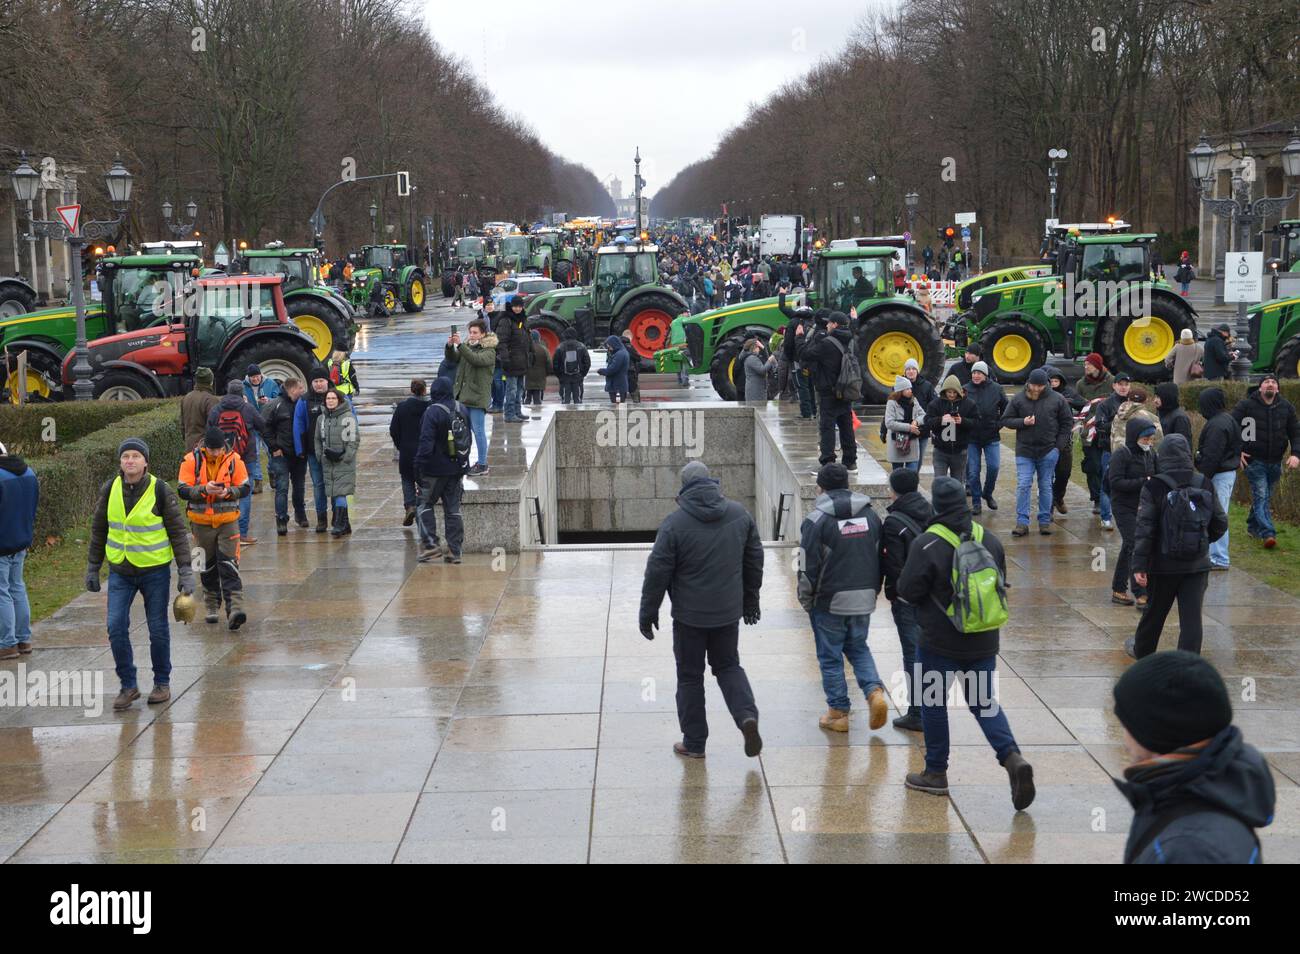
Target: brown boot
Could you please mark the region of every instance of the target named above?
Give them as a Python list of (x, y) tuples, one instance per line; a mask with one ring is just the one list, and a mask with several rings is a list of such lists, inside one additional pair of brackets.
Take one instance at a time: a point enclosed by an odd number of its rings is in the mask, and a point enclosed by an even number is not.
[(160, 704), (170, 700), (170, 689), (168, 685), (155, 685), (147, 699), (147, 704), (151, 705)]
[(876, 687), (868, 696), (868, 702), (870, 714), (869, 727), (874, 730), (883, 727), (888, 717), (888, 706), (885, 693), (882, 687)]
[(11, 647), (0, 648), (0, 660), (6, 660), (19, 658), (20, 653), (16, 645)]
[(845, 733), (849, 731), (849, 713), (838, 709), (828, 708), (827, 712), (819, 719), (819, 727), (826, 730)]
[(32, 654), (33, 650), (31, 642), (19, 642), (17, 645), (18, 652), (23, 655), (27, 655)]
[(132, 703), (140, 698), (140, 694), (137, 688), (121, 689), (113, 704), (113, 709), (119, 711), (124, 710), (130, 707)]

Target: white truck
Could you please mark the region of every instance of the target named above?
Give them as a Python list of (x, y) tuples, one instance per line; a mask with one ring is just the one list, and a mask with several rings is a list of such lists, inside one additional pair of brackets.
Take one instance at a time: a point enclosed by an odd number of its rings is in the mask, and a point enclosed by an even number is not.
[(799, 215), (765, 215), (761, 215), (758, 238), (759, 252), (760, 256), (779, 255), (802, 261), (805, 257), (803, 243), (803, 217)]

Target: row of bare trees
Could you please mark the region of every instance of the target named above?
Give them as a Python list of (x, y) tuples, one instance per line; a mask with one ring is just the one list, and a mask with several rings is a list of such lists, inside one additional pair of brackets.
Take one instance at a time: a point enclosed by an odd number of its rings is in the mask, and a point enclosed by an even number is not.
[(1300, 116), (1300, 22), (1292, 0), (905, 0), (894, 13), (864, 19), (841, 52), (781, 89), (724, 135), (713, 155), (685, 169), (653, 197), (657, 216), (718, 215), (724, 202), (732, 215), (803, 211), (824, 228), (881, 234), (906, 228), (905, 193), (920, 194), (918, 232), (923, 241), (959, 211), (975, 211), (1002, 258), (1035, 252), (1048, 206), (1047, 149), (1067, 147), (1071, 157), (1061, 168), (1059, 211), (1064, 219), (1095, 221), (1113, 214), (1145, 228), (1180, 234), (1196, 225), (1195, 193), (1188, 181), (1186, 154), (1204, 128), (1218, 133)]
[(161, 237), (163, 199), (181, 209), (192, 196), (200, 206), (199, 231), (228, 240), (308, 242), (308, 219), (324, 189), (342, 178), (408, 170), (416, 192), (399, 199), (393, 180), (344, 186), (332, 193), (325, 210), (327, 247), (333, 252), (370, 240), (370, 203), (379, 205), (379, 236), (407, 240), (428, 215), (446, 233), (493, 218), (527, 222), (549, 208), (580, 213), (613, 214), (613, 202), (591, 171), (558, 158), (525, 125), (504, 113), (465, 65), (445, 52), (405, 0), (8, 0), (0, 6), (0, 161), (12, 169), (20, 150), (86, 168), (94, 178), (118, 152), (137, 178), (131, 234), (143, 238)]

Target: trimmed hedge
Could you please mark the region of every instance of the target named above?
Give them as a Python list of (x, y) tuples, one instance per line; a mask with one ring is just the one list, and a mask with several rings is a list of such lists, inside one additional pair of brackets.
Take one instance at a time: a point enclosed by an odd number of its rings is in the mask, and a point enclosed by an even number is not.
[(140, 412), (141, 402), (93, 402), (97, 404), (127, 406), (135, 412), (68, 444), (60, 442), (57, 454), (32, 458), (31, 463), (40, 484), (40, 499), (35, 528), (35, 546), (41, 546), (49, 537), (57, 536), (64, 530), (89, 518), (97, 501), (101, 485), (119, 472), (117, 448), (128, 437), (140, 437), (150, 446), (150, 472), (174, 486), (184, 449), (177, 401), (148, 401), (154, 408)]
[[(170, 407), (179, 420), (179, 399), (153, 399), (133, 402), (126, 401), (44, 402), (18, 407), (6, 404), (0, 406), (0, 440), (10, 452), (30, 458), (56, 454), (63, 448), (117, 421), (162, 406)], [(46, 440), (51, 419), (53, 423), (54, 441)]]
[[(1227, 410), (1231, 411), (1253, 385), (1239, 381), (1197, 381), (1181, 386), (1179, 391), (1181, 407), (1187, 410), (1192, 421), (1194, 438), (1198, 440), (1204, 421), (1199, 414), (1198, 394), (1207, 387), (1220, 387), (1225, 393)], [(1283, 520), (1289, 523), (1300, 524), (1300, 472), (1284, 469), (1282, 477), (1271, 500), (1271, 508), (1275, 520)], [(1280, 382), (1280, 395), (1290, 401), (1300, 413), (1300, 380), (1285, 380)], [(1239, 471), (1233, 494), (1233, 500), (1248, 507), (1251, 501), (1249, 486), (1243, 471)]]

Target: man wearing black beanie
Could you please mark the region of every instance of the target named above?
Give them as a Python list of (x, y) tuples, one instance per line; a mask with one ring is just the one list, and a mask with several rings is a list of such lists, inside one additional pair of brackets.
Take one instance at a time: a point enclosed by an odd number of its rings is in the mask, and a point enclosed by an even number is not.
[(947, 611), (954, 598), (953, 568), (956, 549), (952, 541), (976, 540), (985, 548), (1005, 581), (1006, 563), (1002, 544), (992, 532), (973, 523), (962, 482), (950, 477), (938, 477), (932, 482), (933, 524), (945, 529), (928, 529), (911, 546), (897, 585), (897, 595), (916, 607), (921, 630), (917, 655), (921, 673), (920, 700), (926, 751), (924, 772), (907, 774), (906, 787), (936, 795), (946, 795), (949, 736), (946, 704), (949, 688), (960, 678), (964, 695), (977, 722), (1009, 777), (1013, 804), (1017, 812), (1029, 806), (1035, 797), (1032, 766), (1023, 758), (995, 693), (999, 629), (963, 633), (952, 623)]
[(1271, 823), (1275, 807), (1275, 789), (1268, 765), (1258, 750), (1244, 742), (1240, 730), (1232, 724), (1232, 708), (1224, 681), (1210, 663), (1194, 653), (1177, 650), (1150, 654), (1129, 667), (1114, 686), (1115, 714), (1124, 729), (1124, 745), (1132, 762), (1116, 784), (1135, 810), (1123, 858), (1126, 864), (1257, 864), (1263, 862), (1255, 829)]
[(891, 602), (891, 611), (898, 634), (903, 658), (903, 675), (907, 682), (909, 706), (906, 713), (893, 721), (894, 728), (921, 732), (922, 724), (918, 684), (914, 679), (916, 672), (916, 655), (920, 629), (916, 606), (898, 596), (897, 585), (911, 547), (933, 520), (934, 513), (930, 501), (918, 491), (918, 473), (906, 467), (891, 471), (889, 478), (892, 500), (883, 523), (882, 534), (883, 541), (882, 564), (885, 595)]

